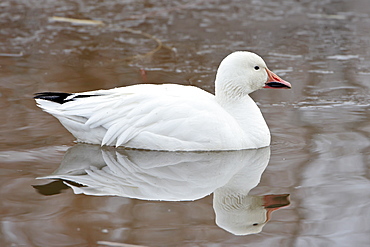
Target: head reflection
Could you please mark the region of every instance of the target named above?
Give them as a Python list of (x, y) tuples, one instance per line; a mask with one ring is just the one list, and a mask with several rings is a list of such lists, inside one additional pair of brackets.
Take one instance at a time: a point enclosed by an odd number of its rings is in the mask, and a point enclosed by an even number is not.
[(227, 231), (237, 235), (245, 235), (260, 232), (269, 219), (272, 211), (289, 204), (288, 195), (276, 195), (258, 196), (248, 195), (249, 191), (259, 183), (262, 174), (268, 163), (270, 155), (270, 148), (224, 152), (169, 152), (147, 151), (120, 149), (109, 147), (100, 147), (95, 145), (77, 144), (68, 150), (59, 168), (52, 174), (40, 179), (61, 179), (67, 185), (73, 189), (74, 193), (101, 196), (118, 196), (146, 200), (177, 201), (190, 201), (200, 199), (214, 192), (213, 205), (216, 216), (216, 224)]

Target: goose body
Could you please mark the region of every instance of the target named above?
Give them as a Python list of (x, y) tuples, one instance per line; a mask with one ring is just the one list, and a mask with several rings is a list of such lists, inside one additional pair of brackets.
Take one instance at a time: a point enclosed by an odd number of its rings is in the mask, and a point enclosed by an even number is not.
[(112, 146), (123, 146), (131, 148), (154, 150), (179, 151), (236, 150), (258, 148), (270, 145), (270, 132), (259, 108), (248, 94), (263, 87), (278, 88), (290, 88), (290, 84), (277, 76), (268, 69), (262, 59), (258, 55), (248, 52), (234, 52), (225, 58), (221, 63), (217, 72), (215, 84), (216, 91), (214, 95), (196, 87), (173, 84), (143, 84), (104, 90), (91, 91), (82, 93), (54, 93), (48, 92), (36, 94), (35, 99), (39, 107), (56, 117), (68, 131), (74, 135), (79, 142)]

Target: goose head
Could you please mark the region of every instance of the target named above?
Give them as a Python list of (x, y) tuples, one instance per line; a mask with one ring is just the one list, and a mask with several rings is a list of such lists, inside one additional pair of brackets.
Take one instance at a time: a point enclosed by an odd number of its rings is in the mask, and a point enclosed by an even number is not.
[[(290, 205), (289, 194), (267, 195), (262, 196), (229, 194), (222, 198), (222, 200), (215, 200), (213, 205), (216, 216), (216, 224), (225, 230), (235, 235), (244, 235), (253, 234), (261, 232), (264, 226), (268, 223), (271, 218), (271, 213), (276, 210)], [(218, 197), (221, 195), (214, 194)]]
[(267, 65), (261, 57), (254, 53), (245, 51), (237, 51), (229, 55), (222, 60), (217, 71), (215, 83), (216, 97), (229, 98), (237, 98), (242, 97), (262, 88), (291, 88), (291, 84), (278, 76), (268, 69)]

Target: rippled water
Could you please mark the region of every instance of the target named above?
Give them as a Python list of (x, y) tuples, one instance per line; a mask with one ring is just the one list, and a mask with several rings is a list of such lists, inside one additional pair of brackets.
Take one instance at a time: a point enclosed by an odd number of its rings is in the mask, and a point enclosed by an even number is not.
[[(370, 246), (369, 122), (370, 28), (370, 4), (367, 0), (343, 1), (215, 1), (71, 1), (4, 0), (0, 4), (0, 197), (0, 246), (123, 246), (127, 244), (149, 246)], [(224, 56), (235, 50), (251, 50), (263, 56), (270, 69), (292, 83), (293, 90), (260, 90), (252, 95), (259, 105), (272, 131), (271, 156), (265, 154), (265, 162), (253, 154), (230, 154), (213, 157), (164, 157), (158, 154), (82, 148), (75, 146), (73, 137), (53, 118), (36, 107), (32, 95), (41, 91), (83, 91), (142, 83), (172, 82), (195, 85), (213, 93), (214, 75), (217, 65)], [(291, 195), (283, 201), (259, 233), (240, 236), (233, 229), (232, 217), (224, 214), (217, 198), (227, 198), (223, 202), (234, 202), (228, 196), (235, 188), (241, 196), (242, 205), (260, 205), (266, 195)], [(66, 173), (74, 177), (67, 180), (93, 186), (80, 187), (74, 182), (63, 183), (59, 180), (35, 179), (52, 174), (56, 170), (54, 176)], [(91, 24), (61, 21), (57, 16), (102, 22)], [(267, 209), (255, 207), (262, 212), (267, 216)], [(245, 163), (230, 162), (236, 159)], [(76, 163), (87, 166), (74, 167)], [(105, 181), (115, 181), (112, 186)]]

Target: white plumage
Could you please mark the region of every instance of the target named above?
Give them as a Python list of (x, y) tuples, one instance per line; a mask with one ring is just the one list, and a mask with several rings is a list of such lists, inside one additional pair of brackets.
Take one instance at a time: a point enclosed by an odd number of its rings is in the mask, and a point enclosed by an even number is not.
[(122, 146), (141, 149), (174, 151), (215, 150), (237, 150), (264, 147), (270, 145), (270, 132), (258, 107), (248, 94), (260, 88), (267, 87), (280, 88), (290, 88), (290, 84), (268, 70), (263, 60), (258, 55), (248, 52), (235, 52), (226, 57), (220, 64), (215, 81), (216, 91), (215, 96), (194, 86), (183, 86), (175, 84), (164, 84), (160, 85), (144, 84), (111, 89), (72, 94), (62, 93), (40, 93), (35, 98), (39, 107), (58, 118), (65, 128), (73, 134), (79, 142), (113, 146)]

